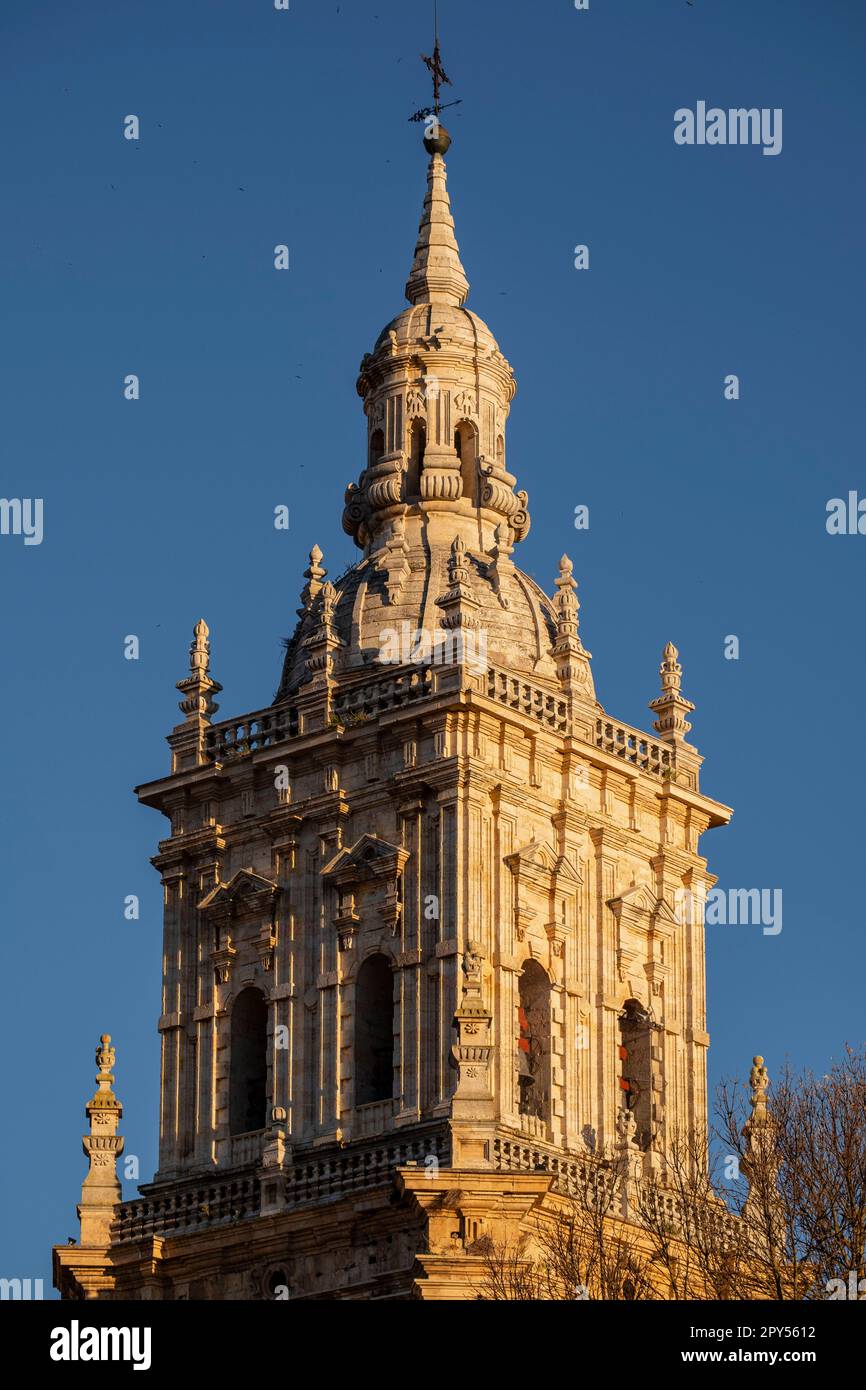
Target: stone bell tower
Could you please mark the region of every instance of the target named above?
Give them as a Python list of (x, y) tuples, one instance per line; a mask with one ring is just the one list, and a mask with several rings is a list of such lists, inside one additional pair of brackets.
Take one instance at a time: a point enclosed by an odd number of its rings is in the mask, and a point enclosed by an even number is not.
[(346, 491), (343, 525), (361, 552), (355, 566), (332, 582), (314, 545), (276, 695), (266, 707), (216, 722), (208, 627), (197, 623), (166, 775), (138, 787), (139, 800), (167, 818), (154, 863), (164, 887), (160, 1167), (135, 1201), (114, 1204), (98, 1228), (82, 1222), (82, 1246), (56, 1248), (55, 1277), (63, 1295), (131, 1298), (470, 1298), (479, 1285), (481, 1235), (513, 1234), (606, 1144), (627, 1143), (636, 1174), (661, 1173), (670, 1136), (706, 1121), (704, 934), (699, 914), (678, 910), (685, 893), (697, 904), (711, 883), (699, 836), (731, 815), (701, 791), (676, 648), (665, 646), (652, 734), (620, 723), (600, 706), (580, 625), (576, 582), (567, 556), (551, 563), (552, 599), (513, 560), (530, 524), (527, 495), (508, 466), (507, 425), (516, 380), (489, 327), (470, 309), (446, 183), (447, 134), (440, 125), (427, 137), (427, 191), (403, 310), (386, 325), (362, 360), (357, 385), (366, 416), (365, 461)]

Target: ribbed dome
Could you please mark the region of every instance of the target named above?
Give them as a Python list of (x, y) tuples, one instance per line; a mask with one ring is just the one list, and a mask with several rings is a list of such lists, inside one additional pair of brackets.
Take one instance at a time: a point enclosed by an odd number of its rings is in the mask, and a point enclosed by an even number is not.
[(392, 331), (396, 336), (397, 345), (401, 347), (425, 344), (437, 338), (439, 345), (437, 352), (447, 352), (449, 348), (456, 349), (461, 353), (477, 353), (508, 365), (491, 330), (479, 316), (469, 309), (449, 305), (423, 303), (406, 308), (387, 324), (376, 341), (373, 351), (374, 355), (389, 343)]
[[(341, 646), (334, 656), (334, 676), (396, 657), (395, 645), (409, 660), (419, 632), (435, 633), (442, 621), (442, 609), (435, 601), (448, 591), (450, 546), (436, 547), (430, 554), (422, 546), (410, 548), (406, 558), (410, 569), (394, 602), (390, 602), (387, 578), (376, 555), (360, 561), (337, 581), (331, 624)], [(485, 664), (500, 665), (556, 683), (557, 677), (551, 650), (557, 635), (556, 615), (552, 602), (529, 576), (510, 564), (498, 576), (489, 556), (466, 548), (466, 565), (471, 593), (477, 602), (479, 656), (485, 658)], [(300, 621), (288, 646), (278, 698), (289, 695), (308, 678), (304, 638), (317, 627), (320, 599)]]

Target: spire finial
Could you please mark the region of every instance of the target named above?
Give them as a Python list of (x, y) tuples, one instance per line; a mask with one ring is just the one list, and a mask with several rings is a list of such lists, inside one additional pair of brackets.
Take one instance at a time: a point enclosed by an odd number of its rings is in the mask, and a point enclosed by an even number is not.
[(696, 707), (681, 695), (682, 669), (677, 648), (669, 640), (664, 647), (659, 672), (661, 680), (661, 695), (649, 703), (649, 708), (658, 715), (652, 726), (668, 743), (683, 743), (691, 727), (686, 717)]
[(440, 131), (439, 118), (442, 108), (460, 104), (460, 99), (443, 104), (440, 99), (440, 90), (443, 85), (452, 85), (442, 65), (438, 29), (438, 4), (434, 1), (434, 47), (432, 56), (421, 54), (421, 60), (430, 71), (433, 87), (433, 106), (421, 108), (410, 116), (410, 122), (424, 121), (426, 125), (424, 143), (429, 153), (438, 152), (444, 154), (450, 144), (450, 138), (444, 129), (440, 130), (444, 141), (440, 142)]
[[(336, 652), (343, 644), (335, 629), (334, 622), (335, 609), (339, 598), (338, 592), (331, 581), (316, 579), (316, 601), (309, 610), (313, 629), (303, 642), (303, 647), (306, 653), (306, 667), (312, 678), (320, 684), (324, 684), (329, 693)], [(317, 570), (322, 577), (327, 571), (320, 569), (311, 554), (310, 571)], [(311, 579), (309, 588), (315, 582)]]
[(554, 599), (557, 635), (552, 651), (557, 667), (559, 678), (572, 694), (591, 703), (595, 703), (595, 692), (590, 665), (591, 653), (584, 647), (579, 634), (579, 614), (580, 602), (577, 596), (577, 583), (573, 575), (573, 562), (564, 553), (559, 560), (558, 573), (555, 583), (557, 593)]
[(441, 112), (440, 89), (442, 85), (452, 85), (442, 66), (439, 40), (438, 23), (438, 0), (434, 0), (434, 48), (432, 57), (422, 55), (422, 59), (430, 71), (433, 85), (434, 103), (433, 110), (437, 117)]
[(750, 1101), (752, 1112), (752, 1123), (762, 1123), (767, 1121), (767, 1103), (769, 1083), (769, 1074), (762, 1055), (755, 1055), (749, 1078), (751, 1092)]
[(660, 665), (660, 674), (663, 693), (674, 692), (678, 693), (681, 689), (682, 667), (678, 660), (679, 654), (678, 650), (672, 642), (668, 641), (663, 650), (662, 661)]
[(569, 651), (578, 652), (583, 650), (579, 635), (579, 614), (580, 602), (577, 596), (577, 583), (573, 575), (573, 564), (568, 556), (564, 554), (560, 558), (555, 586), (558, 591), (554, 601), (557, 617), (557, 642), (555, 651)]
[[(469, 283), (461, 262), (446, 183), (446, 167), (443, 155), (438, 149), (433, 149), (428, 169), (428, 183), (412, 268), (405, 289), (406, 297), (411, 304), (441, 304), (459, 307), (465, 302), (469, 291)], [(440, 126), (438, 140), (441, 145), (445, 129)]]
[(189, 651), (190, 674), (175, 686), (184, 696), (178, 707), (186, 715), (187, 721), (206, 720), (220, 708), (211, 697), (222, 689), (221, 685), (210, 677), (209, 629), (203, 618), (199, 619), (193, 629), (193, 639)]
[(323, 553), (320, 547), (315, 542), (309, 554), (310, 565), (304, 572), (304, 577), (308, 581), (301, 593), (301, 599), (302, 607), (297, 610), (299, 616), (303, 617), (311, 608), (314, 600), (322, 588), (322, 582), (327, 574), (327, 570), (321, 565)]
[(476, 613), (480, 606), (471, 586), (469, 566), (465, 543), (459, 534), (452, 540), (447, 561), (448, 589), (434, 601), (445, 613), (440, 622), (443, 629), (458, 632), (462, 629), (474, 629), (479, 625)]
[(428, 170), (428, 185), (413, 263), (406, 286), (406, 296), (411, 304), (446, 304), (459, 308), (468, 296), (469, 284), (461, 263), (446, 184), (446, 168), (443, 156), (451, 145), (450, 136), (438, 120), (443, 106), (440, 97), (441, 85), (450, 85), (450, 80), (442, 66), (438, 32), (438, 13), (434, 13), (434, 47), (432, 56), (422, 54), (421, 58), (431, 73), (433, 85), (433, 106), (416, 111), (409, 120), (425, 122), (424, 145), (431, 158)]

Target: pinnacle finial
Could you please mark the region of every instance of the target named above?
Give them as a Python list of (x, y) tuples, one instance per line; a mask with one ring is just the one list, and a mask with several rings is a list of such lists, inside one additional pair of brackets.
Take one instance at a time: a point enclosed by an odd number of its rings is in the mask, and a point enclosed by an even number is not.
[(110, 1238), (110, 1230), (115, 1208), (121, 1197), (121, 1186), (116, 1173), (116, 1160), (124, 1149), (124, 1140), (116, 1131), (122, 1115), (122, 1105), (113, 1092), (115, 1050), (111, 1045), (111, 1035), (103, 1034), (96, 1049), (97, 1077), (97, 1090), (85, 1108), (90, 1130), (82, 1139), (83, 1150), (89, 1161), (89, 1168), (82, 1185), (81, 1201), (78, 1209), (81, 1223), (80, 1242), (81, 1246), (108, 1245)]
[(199, 619), (193, 630), (193, 641), (190, 647), (190, 668), (191, 672), (201, 671), (204, 675), (208, 673), (209, 667), (209, 629), (204, 619)]
[(189, 722), (198, 719), (207, 720), (219, 707), (211, 697), (222, 689), (221, 685), (209, 676), (210, 665), (209, 630), (204, 619), (200, 618), (193, 628), (193, 640), (189, 649), (189, 675), (175, 685), (184, 697), (178, 706)]
[(754, 1055), (749, 1080), (751, 1090), (750, 1103), (753, 1112), (752, 1116), (753, 1122), (766, 1120), (766, 1110), (769, 1085), (769, 1074), (762, 1055)]
[(579, 612), (580, 604), (577, 594), (578, 585), (573, 575), (573, 563), (567, 555), (563, 554), (559, 562), (559, 573), (554, 582), (558, 592), (554, 601), (557, 612), (557, 621), (558, 635), (560, 639), (567, 638), (578, 639)]
[[(555, 585), (559, 591), (560, 598), (577, 590), (577, 583), (573, 576), (573, 563), (567, 555), (563, 554), (559, 560), (558, 575), (555, 581)], [(575, 597), (574, 603), (579, 607), (579, 603)]]
[(303, 617), (312, 607), (313, 601), (321, 590), (327, 571), (321, 564), (323, 553), (320, 547), (315, 542), (309, 554), (309, 566), (304, 572), (304, 576), (307, 582), (301, 594), (302, 607), (297, 610), (299, 616)]
[(469, 563), (465, 543), (459, 534), (452, 539), (446, 564), (448, 586), (445, 592), (434, 601), (443, 610), (442, 627), (447, 630), (475, 628), (479, 623), (475, 612), (481, 607), (472, 589)]
[(686, 718), (687, 714), (693, 711), (696, 706), (682, 696), (682, 666), (679, 661), (679, 652), (674, 644), (668, 640), (663, 650), (659, 671), (661, 683), (661, 694), (649, 703), (649, 708), (658, 715), (652, 726), (667, 742), (682, 743), (691, 727)]
[(579, 632), (579, 614), (580, 604), (577, 594), (578, 586), (573, 574), (573, 563), (567, 555), (563, 554), (559, 561), (557, 577), (554, 581), (557, 593), (554, 599), (557, 636), (552, 650), (560, 680), (578, 697), (592, 702), (596, 700), (590, 664), (591, 654), (583, 645)]
[(682, 678), (682, 667), (678, 660), (679, 654), (678, 650), (672, 642), (668, 641), (663, 649), (662, 660), (659, 670), (663, 694), (669, 690), (680, 691)]

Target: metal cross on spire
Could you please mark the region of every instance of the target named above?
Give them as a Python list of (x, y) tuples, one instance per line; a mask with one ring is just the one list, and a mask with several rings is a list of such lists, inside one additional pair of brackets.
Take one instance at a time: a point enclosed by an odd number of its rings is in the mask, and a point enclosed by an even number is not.
[(452, 85), (451, 80), (447, 75), (442, 65), (438, 29), (438, 4), (434, 1), (434, 47), (432, 56), (421, 54), (421, 59), (432, 75), (434, 102), (433, 107), (425, 107), (416, 112), (408, 119), (412, 122), (425, 120), (432, 115), (438, 116), (443, 108), (460, 104), (460, 99), (443, 104), (440, 100), (440, 90), (443, 85)]

